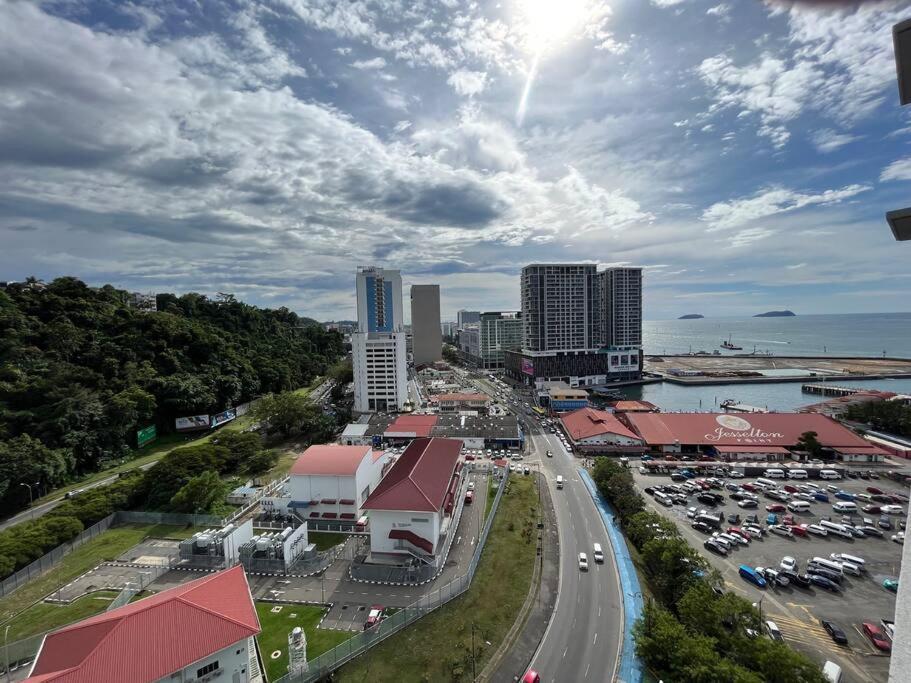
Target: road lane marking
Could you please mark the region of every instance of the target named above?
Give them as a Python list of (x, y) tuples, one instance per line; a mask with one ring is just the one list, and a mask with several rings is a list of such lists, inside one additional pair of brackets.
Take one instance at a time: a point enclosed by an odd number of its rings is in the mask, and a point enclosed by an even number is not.
[(596, 644), (597, 640), (597, 635), (598, 637), (597, 631), (594, 635), (593, 642), (593, 646)]
[(568, 646), (564, 651), (564, 652), (562, 656), (564, 659), (566, 655), (568, 650)]

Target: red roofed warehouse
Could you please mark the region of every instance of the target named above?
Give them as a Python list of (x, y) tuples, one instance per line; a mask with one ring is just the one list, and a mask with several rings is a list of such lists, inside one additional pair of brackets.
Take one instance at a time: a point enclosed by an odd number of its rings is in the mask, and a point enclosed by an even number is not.
[(260, 626), (243, 569), (239, 566), (204, 577), (52, 632), (45, 637), (28, 679), (27, 683), (143, 683), (157, 681), (202, 681), (214, 679), (244, 683), (263, 681), (254, 637), (260, 632)]
[(473, 411), (486, 413), (490, 399), (484, 394), (478, 393), (447, 393), (430, 397), (431, 402), (438, 403), (441, 413), (447, 413), (465, 411)]
[[(803, 432), (814, 431), (821, 445), (830, 450), (839, 458), (849, 461), (877, 461), (882, 459), (884, 452), (834, 420), (819, 414), (779, 413), (767, 413), (740, 415), (709, 413), (627, 413), (622, 417), (652, 449), (670, 453), (708, 451), (710, 446), (722, 453), (740, 453), (751, 447), (762, 447), (762, 453), (783, 454), (781, 449), (795, 448)], [(772, 452), (769, 447), (779, 447)]]
[(388, 456), (383, 451), (374, 451), (368, 446), (347, 446), (331, 444), (310, 446), (298, 458), (292, 467), (288, 487), (290, 498), (287, 506), (301, 518), (309, 522), (324, 521), (343, 524), (354, 524), (360, 515), (361, 506), (373, 490), (379, 485)]
[(409, 445), (361, 507), (370, 514), (371, 561), (407, 560), (414, 556), (432, 562), (446, 535), (450, 530), (451, 516), (460, 501), (459, 495), (462, 441), (456, 439), (434, 438), (417, 438)]
[(612, 413), (591, 408), (583, 408), (564, 415), (560, 418), (563, 428), (575, 450), (583, 452), (601, 453), (644, 452), (646, 448), (643, 440)]

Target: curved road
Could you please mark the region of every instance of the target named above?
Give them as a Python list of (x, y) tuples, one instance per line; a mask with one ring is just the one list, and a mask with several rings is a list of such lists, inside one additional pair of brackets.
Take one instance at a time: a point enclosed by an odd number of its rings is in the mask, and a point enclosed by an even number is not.
[[(540, 459), (543, 473), (550, 489), (555, 511), (561, 552), (558, 597), (550, 623), (529, 667), (538, 671), (544, 683), (575, 681), (614, 681), (618, 671), (624, 625), (619, 575), (614, 559), (609, 537), (598, 511), (577, 471), (579, 460), (565, 450), (557, 437), (545, 432), (530, 418), (519, 416), (525, 424), (530, 460)], [(595, 564), (593, 558), (593, 543), (601, 544), (605, 558), (604, 564)], [(585, 551), (589, 564), (589, 572), (580, 572), (578, 565), (578, 554)], [(475, 377), (476, 385), (488, 394), (495, 394), (485, 379)], [(564, 489), (556, 490), (556, 475), (564, 476)], [(545, 457), (548, 449), (554, 454), (552, 458)]]

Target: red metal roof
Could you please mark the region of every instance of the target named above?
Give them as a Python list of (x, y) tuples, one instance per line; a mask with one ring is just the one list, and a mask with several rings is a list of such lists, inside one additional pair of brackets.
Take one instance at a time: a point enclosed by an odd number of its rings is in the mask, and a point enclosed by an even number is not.
[(617, 412), (657, 411), (657, 406), (648, 401), (634, 400), (621, 400), (613, 403), (612, 406)]
[(565, 430), (574, 442), (587, 438), (604, 434), (615, 434), (639, 441), (641, 440), (639, 436), (618, 420), (614, 414), (609, 412), (590, 408), (583, 408), (566, 414), (560, 418)]
[(438, 420), (438, 416), (434, 415), (418, 415), (411, 414), (407, 415), (400, 415), (386, 428), (385, 433), (413, 434), (416, 437), (426, 437), (430, 435), (432, 429), (436, 424)]
[(753, 446), (740, 445), (736, 446), (715, 446), (715, 450), (721, 453), (757, 453), (790, 454), (790, 451), (786, 448), (778, 446)]
[(832, 419), (823, 415), (810, 413), (768, 413), (741, 415), (710, 413), (627, 413), (624, 417), (636, 432), (650, 445), (670, 445), (674, 443), (717, 446), (766, 445), (794, 447), (803, 432), (816, 431), (818, 440), (823, 446), (835, 448), (844, 447), (863, 447), (869, 445), (862, 438)]
[(435, 512), (443, 508), (450, 482), (455, 473), (462, 445), (462, 440), (441, 438), (417, 438), (408, 446), (380, 483), (362, 504), (362, 509), (417, 511)]
[(242, 566), (238, 565), (230, 569), (198, 579), (131, 604), (95, 616), (53, 632), (46, 636), (27, 683), (51, 681), (62, 683), (140, 683), (155, 681), (168, 676), (210, 655), (258, 633), (260, 626)]
[(348, 446), (333, 444), (311, 445), (297, 459), (290, 470), (291, 474), (301, 475), (344, 476), (352, 476), (368, 454), (372, 456), (370, 446)]

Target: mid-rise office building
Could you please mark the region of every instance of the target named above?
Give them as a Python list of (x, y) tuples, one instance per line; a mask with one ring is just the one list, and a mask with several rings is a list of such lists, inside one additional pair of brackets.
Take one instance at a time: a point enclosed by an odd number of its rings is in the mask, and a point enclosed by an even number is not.
[(401, 274), (397, 271), (368, 266), (358, 268), (356, 282), (358, 321), (358, 332), (352, 335), (352, 351), (354, 382), (354, 409), (359, 412), (392, 411), (403, 410), (408, 399), (406, 334), (403, 330)]
[(458, 328), (457, 323), (453, 322), (441, 322), (441, 329), (442, 337), (446, 339), (454, 339), (456, 336)]
[(411, 285), (411, 317), (413, 361), (415, 366), (429, 365), (442, 359), (442, 334), (440, 318), (440, 290), (439, 285)]
[(469, 311), (462, 309), (457, 312), (457, 325), (458, 329), (463, 329), (466, 325), (478, 323), (480, 319), (480, 311)]
[(640, 347), (642, 343), (642, 269), (633, 267), (614, 267), (605, 270), (598, 274), (598, 282), (600, 303), (601, 345), (610, 348), (621, 348)]
[(467, 363), (481, 369), (501, 369), (505, 367), (505, 350), (521, 349), (524, 331), (521, 313), (513, 310), (508, 312), (483, 312), (477, 325), (469, 325), (459, 337), (466, 342), (460, 348)]
[(621, 380), (637, 379), (641, 374), (641, 270), (634, 268), (609, 269), (598, 274), (596, 264), (532, 264), (522, 269), (521, 280), (523, 343), (521, 350), (505, 350), (504, 355), (507, 374), (517, 380), (537, 386), (550, 381), (563, 381), (572, 387), (604, 384)]

